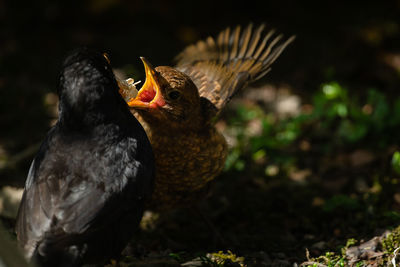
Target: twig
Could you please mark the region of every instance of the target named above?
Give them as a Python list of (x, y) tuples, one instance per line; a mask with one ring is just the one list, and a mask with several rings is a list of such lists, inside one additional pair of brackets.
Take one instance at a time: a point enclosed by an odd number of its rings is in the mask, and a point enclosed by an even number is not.
[(396, 259), (397, 253), (400, 248), (400, 247), (399, 247), (395, 249), (393, 253), (393, 257), (391, 261), (394, 267), (396, 267)]

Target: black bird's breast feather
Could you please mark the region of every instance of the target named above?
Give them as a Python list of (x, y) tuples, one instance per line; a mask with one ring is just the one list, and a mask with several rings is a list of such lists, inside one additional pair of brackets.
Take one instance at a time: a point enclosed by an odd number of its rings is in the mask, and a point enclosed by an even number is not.
[[(65, 136), (56, 125), (50, 132), (40, 151), (31, 166), (28, 176), (20, 212), (20, 217), (17, 223), (17, 231), (21, 242), (30, 256), (37, 250), (44, 255), (49, 247), (69, 247), (77, 246), (80, 254), (84, 248), (92, 240), (103, 237), (91, 237), (91, 232), (103, 227), (105, 232), (103, 239), (107, 240), (107, 232), (114, 232), (113, 227), (123, 227), (124, 220), (134, 230), (134, 224), (140, 220), (143, 209), (143, 201), (151, 193), (152, 170), (147, 168), (152, 157), (151, 150), (147, 145), (147, 140), (140, 140), (132, 136), (118, 134), (118, 126), (114, 125), (106, 126), (100, 126), (90, 136)], [(82, 244), (76, 236), (82, 236)], [(117, 238), (110, 233), (110, 239)], [(145, 138), (141, 133), (139, 139)], [(120, 225), (114, 225), (117, 220)]]

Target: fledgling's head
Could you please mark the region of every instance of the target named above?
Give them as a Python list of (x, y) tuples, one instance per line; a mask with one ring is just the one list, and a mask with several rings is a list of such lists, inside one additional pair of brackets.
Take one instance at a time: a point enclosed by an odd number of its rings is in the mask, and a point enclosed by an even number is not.
[(199, 94), (197, 88), (189, 76), (171, 67), (165, 66), (154, 68), (145, 58), (141, 58), (144, 64), (146, 77), (146, 81), (135, 98), (128, 101), (128, 105), (136, 110), (147, 120), (152, 120), (153, 124), (159, 123), (160, 125), (167, 123), (169, 127), (182, 127), (182, 125), (187, 129), (191, 127), (198, 128), (201, 123), (201, 107)]

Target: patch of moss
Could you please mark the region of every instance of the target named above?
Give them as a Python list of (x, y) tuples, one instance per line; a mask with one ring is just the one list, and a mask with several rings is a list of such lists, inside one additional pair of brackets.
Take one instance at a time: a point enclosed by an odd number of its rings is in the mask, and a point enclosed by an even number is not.
[(395, 251), (396, 248), (400, 247), (400, 226), (399, 226), (393, 230), (387, 237), (382, 240), (382, 246), (383, 250), (391, 254)]
[[(353, 238), (349, 238), (351, 239), (348, 239), (345, 246), (341, 249), (341, 253), (339, 254), (338, 254), (334, 252), (327, 252), (323, 255), (320, 256), (316, 258), (309, 259), (307, 267), (321, 266), (319, 265), (322, 264), (325, 266), (332, 267), (344, 266), (347, 266), (348, 261), (346, 257), (346, 250), (350, 247), (355, 245), (359, 242), (355, 239)], [(362, 265), (357, 265), (361, 263), (360, 261), (356, 266), (364, 266)]]
[(320, 266), (321, 263), (329, 267), (346, 266), (347, 262), (346, 257), (343, 255), (339, 255), (333, 252), (326, 252), (325, 255), (322, 255), (316, 258), (311, 259), (311, 261), (308, 261), (313, 263), (311, 264), (306, 265), (309, 267)]
[(207, 254), (207, 258), (208, 258), (213, 262), (217, 264), (217, 266), (226, 266), (228, 262), (229, 263), (236, 263), (242, 267), (243, 267), (247, 266), (244, 263), (244, 257), (239, 257), (233, 253), (229, 250), (225, 253), (222, 251), (220, 251), (216, 253), (211, 253)]
[[(327, 252), (323, 255), (319, 256), (315, 258), (311, 258), (307, 257), (308, 261), (301, 266), (313, 267), (322, 266), (320, 265), (331, 267), (348, 266), (349, 262), (346, 257), (346, 253), (347, 249), (358, 244), (357, 240), (351, 238), (347, 240), (346, 245), (341, 249), (340, 254), (333, 252)], [(392, 261), (394, 256), (396, 256), (395, 250), (400, 247), (400, 226), (397, 227), (381, 241), (382, 249), (383, 254), (370, 260), (376, 265), (373, 266), (388, 266), (387, 264)], [(365, 266), (372, 263), (364, 260), (361, 260), (350, 266)]]

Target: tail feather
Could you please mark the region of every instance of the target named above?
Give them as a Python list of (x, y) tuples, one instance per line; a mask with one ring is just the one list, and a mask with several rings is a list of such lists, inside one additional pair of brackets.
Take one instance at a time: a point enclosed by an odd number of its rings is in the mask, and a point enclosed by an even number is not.
[(261, 78), (270, 71), (272, 65), (284, 50), (295, 38), (294, 36), (284, 40), (282, 35), (276, 35), (275, 30), (271, 30), (263, 36), (265, 25), (263, 24), (253, 30), (253, 24), (249, 24), (242, 32), (240, 25), (232, 30), (228, 28), (218, 34), (216, 39), (209, 37), (204, 41), (200, 41), (196, 44), (190, 46), (177, 56), (177, 68), (191, 77), (198, 88), (200, 96), (205, 98), (213, 104), (217, 111), (223, 108), (236, 92), (250, 83)]

